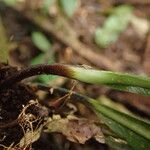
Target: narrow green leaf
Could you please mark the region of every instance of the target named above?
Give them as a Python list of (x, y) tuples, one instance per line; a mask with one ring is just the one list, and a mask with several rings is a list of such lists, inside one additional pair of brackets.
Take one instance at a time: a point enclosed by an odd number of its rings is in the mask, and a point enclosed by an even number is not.
[(112, 129), (113, 133), (114, 132), (119, 136), (125, 140), (126, 140), (129, 145), (135, 150), (147, 150), (148, 147), (150, 147), (150, 140), (147, 139), (141, 136), (135, 132), (113, 120), (108, 118), (109, 117), (106, 117), (100, 113), (99, 114), (97, 113), (98, 116), (101, 117), (101, 118), (110, 129)]
[(95, 109), (103, 114), (108, 117), (115, 120), (117, 122), (131, 129), (141, 135), (150, 140), (150, 123), (147, 123), (136, 118), (120, 112), (113, 109), (107, 106), (101, 104), (101, 103), (94, 100), (92, 101), (91, 99), (90, 103), (91, 102)]
[(68, 17), (72, 17), (72, 16), (74, 13), (77, 7), (78, 2), (76, 1), (78, 0), (59, 0), (60, 4), (60, 5), (62, 9)]
[(36, 47), (37, 47), (44, 52), (48, 51), (51, 47), (51, 43), (50, 42), (44, 34), (40, 32), (33, 32), (32, 35), (32, 40)]
[(150, 77), (146, 77), (134, 75), (123, 73), (118, 73), (107, 71), (103, 71), (91, 69), (89, 69), (78, 67), (71, 67), (71, 71), (72, 69), (74, 73), (72, 77), (80, 81), (93, 84), (101, 84), (109, 86), (112, 88), (123, 91), (127, 91), (129, 92), (136, 93), (149, 96), (150, 94)]
[(150, 123), (148, 122), (143, 121), (136, 118), (120, 112), (113, 109), (107, 106), (103, 105), (95, 100), (91, 99), (88, 100), (88, 101), (93, 107), (93, 108), (98, 116), (119, 136), (128, 142), (129, 145), (136, 150), (146, 150), (149, 146), (150, 148)]
[(150, 96), (150, 89), (148, 88), (144, 88), (136, 86), (131, 86), (117, 85), (108, 85), (112, 88), (120, 91), (125, 91), (129, 92), (143, 95), (148, 96)]

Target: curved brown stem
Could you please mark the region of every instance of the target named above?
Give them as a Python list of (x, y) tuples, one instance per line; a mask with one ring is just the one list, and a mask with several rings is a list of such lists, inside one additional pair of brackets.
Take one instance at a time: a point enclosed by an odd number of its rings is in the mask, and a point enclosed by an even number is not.
[(67, 65), (57, 64), (52, 65), (44, 64), (40, 64), (42, 65), (37, 65), (29, 67), (26, 68), (19, 71), (15, 74), (6, 79), (0, 83), (0, 90), (6, 89), (11, 87), (14, 84), (26, 78), (37, 75), (46, 74), (58, 75), (66, 77), (71, 77), (73, 73), (73, 71), (71, 71)]

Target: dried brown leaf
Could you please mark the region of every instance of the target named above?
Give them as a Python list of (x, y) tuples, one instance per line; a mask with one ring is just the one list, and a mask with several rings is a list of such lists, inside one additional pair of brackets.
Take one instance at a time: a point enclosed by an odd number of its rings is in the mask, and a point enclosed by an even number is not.
[(59, 118), (61, 117), (51, 119), (48, 123), (46, 132), (54, 132), (61, 133), (69, 140), (73, 142), (84, 144), (85, 142), (91, 138), (95, 138), (98, 142), (103, 143), (105, 143), (104, 135), (103, 134), (100, 127), (95, 124), (95, 123), (83, 118), (78, 118), (73, 116), (69, 116), (66, 118)]

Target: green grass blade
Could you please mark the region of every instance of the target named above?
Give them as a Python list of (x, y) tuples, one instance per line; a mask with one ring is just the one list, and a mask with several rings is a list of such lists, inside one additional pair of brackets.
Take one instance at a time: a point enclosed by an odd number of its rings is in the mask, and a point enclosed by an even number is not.
[(88, 101), (93, 107), (93, 108), (98, 116), (105, 122), (105, 124), (109, 126), (115, 133), (128, 142), (129, 145), (136, 150), (146, 150), (149, 146), (150, 148), (150, 123), (148, 122), (143, 121), (136, 118), (120, 112), (113, 109), (107, 106), (103, 105), (95, 100), (91, 99), (88, 99)]
[(128, 128), (118, 123), (111, 119), (110, 119), (107, 117), (103, 115), (100, 114), (102, 113), (97, 113), (98, 116), (104, 121), (107, 126), (119, 136), (123, 139), (126, 140), (129, 145), (135, 150), (147, 150), (148, 147), (150, 147), (150, 141), (142, 136), (141, 136), (135, 132)]
[(84, 82), (96, 84), (99, 84), (120, 85), (137, 86), (145, 88), (150, 88), (150, 77), (146, 77), (134, 75), (132, 75), (124, 73), (117, 73), (108, 71), (104, 71), (91, 69), (87, 69), (79, 67), (72, 67), (72, 68), (75, 72), (75, 78)]
[(150, 96), (150, 89), (146, 88), (131, 86), (117, 85), (107, 85), (114, 89), (122, 91), (126, 91), (131, 93), (142, 94), (140, 95)]
[(78, 80), (84, 82), (92, 84), (100, 84), (109, 86), (118, 90), (132, 92), (132, 93), (136, 93), (149, 96), (150, 94), (150, 77), (147, 77), (134, 75), (123, 73), (118, 73), (107, 71), (96, 70), (92, 69), (88, 69), (80, 67), (71, 67), (71, 71), (72, 69), (74, 73), (73, 78)]

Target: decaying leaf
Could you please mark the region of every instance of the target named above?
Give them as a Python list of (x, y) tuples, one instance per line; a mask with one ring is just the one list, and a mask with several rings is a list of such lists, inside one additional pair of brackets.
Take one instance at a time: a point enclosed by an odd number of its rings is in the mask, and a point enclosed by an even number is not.
[(46, 132), (54, 132), (61, 133), (69, 140), (73, 142), (84, 144), (85, 142), (91, 138), (95, 138), (98, 142), (103, 143), (105, 143), (104, 135), (103, 134), (100, 127), (95, 124), (93, 124), (95, 123), (84, 118), (78, 118), (73, 116), (69, 116), (66, 118), (59, 118), (61, 117), (55, 118), (53, 117), (48, 123)]

